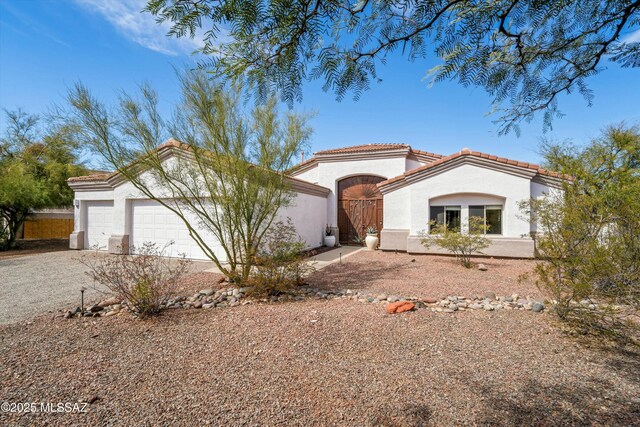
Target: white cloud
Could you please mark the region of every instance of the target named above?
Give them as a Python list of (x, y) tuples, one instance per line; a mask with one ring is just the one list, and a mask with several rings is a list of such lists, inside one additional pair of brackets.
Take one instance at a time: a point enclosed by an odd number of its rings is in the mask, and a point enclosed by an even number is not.
[(622, 40), (623, 43), (633, 43), (640, 42), (640, 29), (638, 29), (624, 37)]
[(125, 37), (134, 42), (144, 47), (160, 53), (173, 56), (185, 53), (189, 54), (202, 47), (203, 43), (201, 36), (193, 39), (188, 37), (176, 38), (167, 36), (170, 26), (170, 22), (157, 23), (154, 16), (147, 12), (141, 13), (146, 4), (146, 0), (72, 0), (84, 9), (101, 15)]

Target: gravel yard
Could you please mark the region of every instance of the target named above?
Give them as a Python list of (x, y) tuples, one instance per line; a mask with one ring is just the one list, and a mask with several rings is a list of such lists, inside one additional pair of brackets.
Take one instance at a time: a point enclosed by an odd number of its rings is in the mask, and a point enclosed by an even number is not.
[(311, 284), (328, 289), (338, 289), (367, 290), (386, 293), (392, 295), (443, 298), (450, 295), (471, 296), (476, 294), (483, 295), (489, 291), (499, 295), (510, 295), (514, 293), (535, 298), (544, 297), (535, 285), (531, 274), (523, 280), (518, 280), (519, 276), (531, 272), (535, 264), (533, 260), (524, 260), (481, 258), (474, 260), (487, 266), (488, 271), (480, 271), (476, 268), (467, 269), (458, 264), (453, 257), (414, 255), (376, 251), (359, 251), (341, 264), (332, 264), (329, 275), (325, 269), (318, 272), (310, 279)]
[[(85, 414), (0, 414), (0, 425), (305, 425), (377, 425), (392, 426), (435, 425), (638, 425), (640, 421), (640, 358), (637, 353), (590, 348), (558, 332), (550, 314), (518, 311), (436, 313), (424, 310), (388, 316), (380, 304), (361, 304), (345, 298), (242, 306), (227, 309), (171, 310), (156, 318), (142, 321), (123, 315), (94, 319), (51, 319), (51, 314), (27, 323), (0, 326), (0, 397), (7, 402), (64, 402), (93, 401)], [(361, 279), (374, 289), (397, 294), (423, 292), (425, 296), (465, 292), (469, 279), (482, 272), (474, 292), (535, 292), (531, 284), (508, 285), (530, 262), (487, 260), (489, 271), (465, 270), (456, 266), (447, 277), (449, 258), (412, 256), (364, 252), (318, 272), (310, 281), (356, 288)]]

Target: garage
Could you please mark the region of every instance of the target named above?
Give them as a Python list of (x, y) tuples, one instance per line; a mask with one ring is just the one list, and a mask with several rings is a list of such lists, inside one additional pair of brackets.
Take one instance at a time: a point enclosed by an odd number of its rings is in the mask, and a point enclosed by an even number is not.
[[(156, 201), (152, 200), (134, 200), (131, 204), (131, 233), (130, 242), (134, 247), (140, 247), (146, 242), (155, 242), (160, 248), (174, 241), (173, 245), (167, 247), (165, 256), (177, 257), (184, 253), (188, 259), (208, 259), (200, 247), (191, 237), (185, 224), (179, 216)], [(221, 261), (227, 259), (220, 244), (214, 244), (212, 248)], [(215, 242), (213, 235), (199, 228), (200, 235), (210, 242)], [(197, 219), (188, 217), (191, 225), (197, 224)]]
[(107, 250), (109, 238), (112, 235), (114, 213), (113, 209), (114, 205), (113, 201), (88, 201), (86, 204), (86, 215), (85, 219), (86, 223), (85, 244), (84, 248), (93, 249), (97, 248), (101, 250)]

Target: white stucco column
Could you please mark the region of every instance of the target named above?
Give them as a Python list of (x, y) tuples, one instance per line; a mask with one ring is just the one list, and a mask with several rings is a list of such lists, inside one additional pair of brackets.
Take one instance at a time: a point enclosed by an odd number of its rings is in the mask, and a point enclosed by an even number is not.
[(113, 227), (111, 236), (109, 237), (108, 248), (108, 252), (114, 254), (128, 254), (130, 249), (130, 217), (131, 213), (130, 204), (130, 200), (124, 197), (117, 197), (114, 199), (113, 220)]

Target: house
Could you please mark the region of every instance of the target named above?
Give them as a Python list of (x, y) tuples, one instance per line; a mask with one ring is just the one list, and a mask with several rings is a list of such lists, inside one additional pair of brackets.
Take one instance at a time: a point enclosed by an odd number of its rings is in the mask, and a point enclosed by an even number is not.
[[(465, 224), (470, 216), (481, 216), (488, 226), (487, 236), (492, 244), (483, 252), (487, 255), (511, 257), (533, 257), (535, 244), (530, 234), (536, 231), (536, 225), (520, 210), (518, 203), (533, 197), (537, 198), (561, 189), (563, 178), (559, 174), (542, 169), (537, 165), (507, 159), (465, 149), (448, 156), (417, 150), (405, 144), (369, 144), (316, 152), (313, 157), (288, 170), (288, 175), (295, 195), (293, 204), (279, 212), (281, 217), (290, 217), (308, 247), (321, 246), (326, 223), (331, 226), (340, 243), (349, 244), (364, 236), (368, 227), (375, 227), (380, 233), (380, 249), (418, 253), (439, 253), (438, 247), (425, 248), (421, 243), (421, 234), (432, 220), (455, 227)], [(147, 241), (153, 241), (161, 245), (174, 240), (173, 254), (186, 253), (189, 258), (204, 259), (204, 254), (190, 237), (186, 227), (176, 215), (158, 203), (145, 197), (117, 173), (71, 178), (68, 183), (75, 192), (75, 228), (69, 245), (75, 249), (101, 247), (113, 253), (127, 252), (130, 244), (137, 246)], [(159, 150), (167, 150), (166, 157), (170, 157), (174, 144), (163, 144)]]

